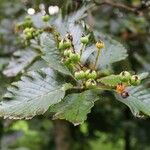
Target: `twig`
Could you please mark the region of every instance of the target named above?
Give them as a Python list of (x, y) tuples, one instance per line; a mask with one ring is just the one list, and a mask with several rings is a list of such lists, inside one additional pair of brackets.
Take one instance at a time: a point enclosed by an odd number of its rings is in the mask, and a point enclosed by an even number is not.
[(144, 14), (143, 13), (141, 10), (140, 12), (138, 7), (134, 7), (126, 5), (122, 3), (115, 2), (110, 0), (106, 0), (102, 2), (98, 2), (95, 0), (93, 0), (94, 3), (99, 6), (102, 5), (109, 5), (117, 8), (121, 8), (132, 12), (140, 15)]

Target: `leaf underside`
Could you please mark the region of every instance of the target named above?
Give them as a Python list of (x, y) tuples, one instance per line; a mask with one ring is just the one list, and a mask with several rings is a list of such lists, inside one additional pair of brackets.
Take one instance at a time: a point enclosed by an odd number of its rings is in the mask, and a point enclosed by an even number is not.
[(20, 81), (12, 83), (12, 84), (13, 85), (8, 88), (8, 92), (4, 95), (4, 99), (0, 104), (0, 116), (5, 118), (16, 119), (21, 119), (25, 118), (26, 119), (30, 119), (36, 115), (43, 114), (49, 107), (50, 106), (55, 104), (61, 101), (65, 94), (65, 92), (62, 86), (64, 83), (61, 78), (59, 81), (58, 81), (54, 72), (50, 69), (41, 69), (41, 70), (37, 72), (31, 71), (27, 76), (23, 76)]
[(54, 117), (52, 118), (57, 119), (65, 119), (71, 122), (75, 125), (78, 125), (84, 122), (87, 118), (87, 114), (90, 113), (91, 109), (94, 105), (94, 102), (99, 99), (98, 95), (94, 92), (91, 90), (89, 90), (82, 93), (76, 93), (67, 95), (61, 102), (55, 105), (50, 108), (50, 111), (55, 113)]

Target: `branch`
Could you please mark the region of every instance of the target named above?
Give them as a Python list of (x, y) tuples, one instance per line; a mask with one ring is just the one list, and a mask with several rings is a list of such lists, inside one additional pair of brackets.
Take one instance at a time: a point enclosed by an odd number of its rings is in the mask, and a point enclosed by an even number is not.
[(140, 15), (143, 15), (143, 13), (141, 10), (140, 12), (138, 7), (134, 7), (126, 5), (122, 3), (114, 2), (110, 0), (106, 0), (102, 2), (98, 2), (95, 0), (92, 1), (97, 5), (101, 6), (102, 5), (108, 5), (118, 8), (124, 9), (132, 12)]

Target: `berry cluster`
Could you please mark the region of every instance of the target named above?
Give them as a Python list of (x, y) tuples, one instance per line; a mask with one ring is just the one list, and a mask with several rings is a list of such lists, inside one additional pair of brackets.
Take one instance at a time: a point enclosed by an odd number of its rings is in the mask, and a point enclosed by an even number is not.
[(131, 75), (128, 71), (124, 71), (122, 72), (121, 72), (119, 76), (121, 81), (124, 83), (128, 84), (126, 85), (131, 85), (136, 86), (140, 84), (141, 82), (140, 77), (137, 75)]
[(123, 83), (118, 84), (116, 87), (116, 92), (120, 94), (122, 97), (123, 98), (127, 98), (129, 95), (129, 93), (125, 90), (126, 86), (133, 85), (131, 86), (136, 86), (140, 84), (141, 82), (140, 77), (137, 75), (131, 75), (128, 71), (124, 71), (120, 73), (119, 77), (122, 82)]
[[(82, 52), (87, 44), (89, 43), (89, 39), (90, 35), (82, 36), (80, 40), (81, 44), (83, 45), (81, 51), (80, 49), (80, 54), (75, 51), (73, 43), (73, 37), (69, 34), (67, 34), (64, 39), (61, 39), (58, 46), (60, 50), (63, 55), (63, 60), (62, 60), (65, 65), (71, 70), (74, 75), (75, 79), (79, 81), (80, 84), (81, 82), (83, 86), (87, 88), (92, 88), (96, 87), (97, 83), (96, 78), (97, 80), (97, 72), (95, 68), (89, 69), (88, 67), (82, 66), (81, 62), (80, 61), (82, 54)], [(96, 44), (96, 48), (99, 50), (103, 48), (104, 47), (104, 43), (102, 42), (97, 42)], [(98, 54), (99, 56), (99, 53)]]
[(23, 32), (23, 36), (25, 40), (28, 40), (36, 38), (38, 35), (39, 37), (39, 33), (40, 35), (43, 31), (42, 30), (33, 28), (34, 27), (28, 28), (28, 27), (24, 29)]

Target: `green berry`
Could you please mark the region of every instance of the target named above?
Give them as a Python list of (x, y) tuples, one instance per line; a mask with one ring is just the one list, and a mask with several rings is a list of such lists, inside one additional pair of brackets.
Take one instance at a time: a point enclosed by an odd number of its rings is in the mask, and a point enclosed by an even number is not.
[(140, 77), (137, 75), (133, 75), (130, 80), (130, 84), (134, 86), (136, 86), (140, 84), (141, 82)]
[(59, 49), (63, 50), (66, 49), (70, 48), (71, 46), (71, 42), (68, 40), (61, 40), (61, 42), (59, 44)]
[(89, 42), (89, 35), (83, 37), (82, 36), (80, 40), (82, 44), (88, 44)]
[(63, 45), (64, 43), (64, 49), (67, 49), (71, 47), (71, 41), (67, 39), (66, 41), (65, 39)]
[(91, 71), (93, 72), (90, 72), (87, 76), (88, 79), (96, 79), (97, 75), (96, 71)]
[(87, 77), (89, 77), (90, 71), (89, 69), (85, 71), (85, 75), (86, 79), (90, 79)]
[(128, 71), (124, 71), (122, 72), (121, 72), (119, 76), (120, 76), (120, 80), (124, 82), (126, 82), (130, 80), (131, 79), (131, 75)]
[(95, 88), (97, 84), (95, 80), (91, 79), (90, 79), (86, 81), (85, 86), (88, 88)]
[(65, 50), (64, 52), (64, 56), (70, 56), (72, 52), (71, 50)]
[(26, 35), (26, 39), (32, 39), (32, 37), (33, 37), (31, 32), (28, 32)]
[(50, 16), (48, 15), (44, 15), (46, 16), (42, 16), (42, 19), (44, 22), (48, 22), (50, 20)]
[(73, 63), (76, 63), (80, 61), (80, 55), (78, 54), (70, 53), (70, 55), (69, 56)]
[(24, 29), (23, 33), (26, 34), (29, 32), (30, 32), (30, 27), (29, 29), (28, 27)]
[(84, 79), (85, 75), (84, 71), (80, 70), (82, 71), (76, 72), (75, 73), (75, 78), (78, 80)]

